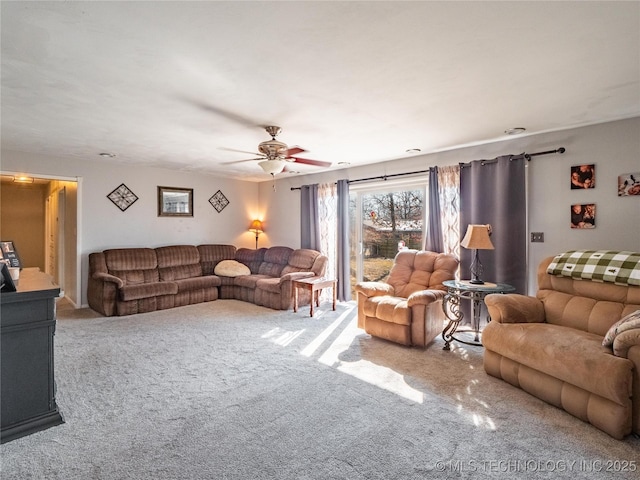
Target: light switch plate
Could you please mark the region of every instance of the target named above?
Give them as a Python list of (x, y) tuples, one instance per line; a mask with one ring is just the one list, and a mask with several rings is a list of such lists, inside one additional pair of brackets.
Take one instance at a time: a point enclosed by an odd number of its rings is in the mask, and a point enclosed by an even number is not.
[(542, 232), (531, 232), (531, 242), (544, 242), (544, 233)]

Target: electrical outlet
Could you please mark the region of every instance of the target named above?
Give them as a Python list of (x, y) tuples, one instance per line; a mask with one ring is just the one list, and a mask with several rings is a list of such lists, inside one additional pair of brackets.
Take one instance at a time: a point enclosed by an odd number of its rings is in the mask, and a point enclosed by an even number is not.
[(531, 242), (544, 242), (544, 233), (542, 232), (531, 232)]

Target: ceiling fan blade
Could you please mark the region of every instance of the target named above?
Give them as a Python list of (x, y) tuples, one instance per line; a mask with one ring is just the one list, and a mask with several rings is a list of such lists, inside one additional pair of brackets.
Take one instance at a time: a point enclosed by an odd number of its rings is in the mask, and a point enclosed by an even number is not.
[(292, 146), (294, 147), (290, 147), (287, 152), (287, 158), (292, 157), (300, 153), (306, 152), (306, 150), (302, 148), (297, 146)]
[(258, 127), (265, 128), (267, 124), (262, 124), (251, 119), (220, 107), (196, 100), (186, 98), (185, 100), (199, 108), (207, 112), (212, 113), (247, 127), (252, 127), (250, 128)]
[(260, 160), (264, 160), (267, 158), (265, 157), (259, 157), (255, 158), (240, 160), (230, 162), (226, 162), (220, 164), (222, 165), (230, 165), (234, 164), (243, 163)]
[(260, 155), (260, 153), (256, 152), (247, 151), (236, 149), (222, 147), (217, 148), (220, 150), (232, 152), (247, 154), (254, 155)]
[(290, 157), (293, 158), (294, 162), (302, 164), (311, 165), (321, 167), (329, 167), (333, 164), (330, 162), (320, 161), (316, 160), (306, 159), (295, 157)]

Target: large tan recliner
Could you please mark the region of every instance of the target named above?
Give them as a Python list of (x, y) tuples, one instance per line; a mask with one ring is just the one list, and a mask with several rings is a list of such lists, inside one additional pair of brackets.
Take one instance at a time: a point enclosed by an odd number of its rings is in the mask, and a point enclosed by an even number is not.
[(485, 348), (484, 367), (488, 374), (502, 379), (553, 405), (595, 426), (615, 438), (621, 439), (632, 431), (640, 434), (640, 329), (628, 330), (618, 336), (614, 344), (618, 357), (610, 348), (602, 346), (603, 339), (610, 327), (620, 319), (640, 308), (640, 287), (619, 285), (555, 276), (547, 273), (547, 268), (554, 257), (550, 257), (541, 262), (538, 271), (538, 291), (536, 297), (514, 294), (486, 296), (485, 301), (492, 320), (484, 329), (482, 339)]
[(442, 331), (444, 319), (442, 300), (446, 293), (446, 288), (442, 285), (443, 281), (453, 279), (459, 263), (455, 256), (429, 251), (405, 250), (398, 253), (386, 282), (359, 282), (356, 286), (358, 309), (358, 326), (371, 335), (409, 346), (426, 346)]

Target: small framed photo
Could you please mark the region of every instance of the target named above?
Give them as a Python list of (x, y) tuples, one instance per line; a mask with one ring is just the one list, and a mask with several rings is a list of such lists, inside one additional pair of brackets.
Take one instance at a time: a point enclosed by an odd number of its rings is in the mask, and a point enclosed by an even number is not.
[(596, 212), (596, 204), (575, 204), (571, 206), (571, 229), (590, 229), (595, 228)]
[(618, 196), (640, 196), (640, 172), (635, 172), (618, 176)]
[(5, 292), (15, 292), (16, 288), (15, 284), (12, 278), (8, 267), (6, 263), (0, 261), (0, 267), (1, 269), (0, 274), (1, 278), (0, 279), (1, 283), (0, 287), (0, 291)]
[(13, 241), (0, 241), (0, 260), (4, 260), (8, 263), (9, 267), (23, 268), (17, 251), (14, 245)]
[(584, 165), (571, 166), (571, 189), (582, 189), (595, 188), (595, 164), (582, 164)]
[(185, 188), (168, 187), (158, 186), (158, 217), (193, 217), (193, 189)]

